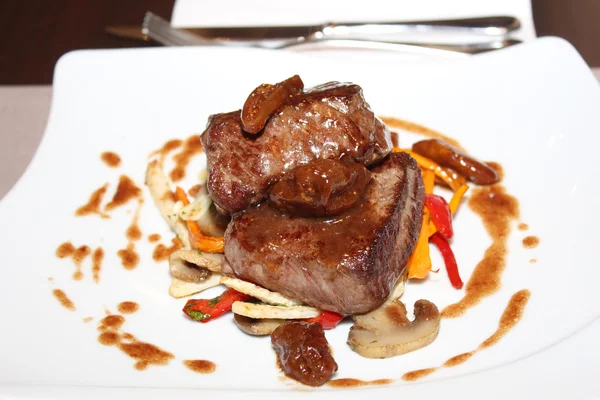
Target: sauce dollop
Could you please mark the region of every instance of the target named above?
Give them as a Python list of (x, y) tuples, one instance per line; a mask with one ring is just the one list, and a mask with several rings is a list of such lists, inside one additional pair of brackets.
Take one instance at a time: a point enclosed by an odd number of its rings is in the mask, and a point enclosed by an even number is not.
[(309, 217), (326, 217), (338, 215), (354, 207), (359, 203), (366, 188), (371, 178), (371, 173), (361, 164), (345, 161), (326, 159), (317, 159), (305, 165), (300, 166), (291, 171), (287, 176), (274, 185), (270, 194), (270, 198), (276, 208), (293, 215)]
[(118, 167), (121, 163), (121, 159), (118, 154), (108, 151), (107, 152), (103, 152), (101, 155), (101, 160), (108, 166), (114, 168)]
[(184, 360), (183, 363), (187, 368), (197, 373), (206, 374), (214, 372), (216, 370), (216, 366), (213, 362), (206, 360)]

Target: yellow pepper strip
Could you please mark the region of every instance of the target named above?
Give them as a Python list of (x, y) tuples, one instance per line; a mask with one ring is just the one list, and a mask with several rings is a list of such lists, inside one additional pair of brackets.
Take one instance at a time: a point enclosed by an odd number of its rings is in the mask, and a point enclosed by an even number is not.
[(453, 215), (456, 212), (459, 206), (464, 195), (470, 187), (466, 184), (463, 184), (453, 195), (449, 203), (449, 207)]
[(455, 191), (459, 189), (466, 181), (466, 179), (450, 170), (441, 166), (432, 160), (422, 156), (410, 150), (398, 148), (394, 148), (392, 152), (404, 152), (412, 156), (417, 162), (421, 167), (432, 171), (449, 186)]

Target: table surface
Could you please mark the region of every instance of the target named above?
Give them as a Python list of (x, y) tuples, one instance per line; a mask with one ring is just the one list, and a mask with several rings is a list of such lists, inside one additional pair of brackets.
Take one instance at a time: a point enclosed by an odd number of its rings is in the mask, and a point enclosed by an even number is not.
[[(46, 123), (51, 100), (52, 91), (51, 86), (0, 86), (0, 199), (8, 192), (25, 170), (40, 142)], [(592, 70), (600, 82), (600, 67)]]
[[(131, 0), (127, 1), (115, 0), (5, 0), (0, 2), (0, 85), (15, 84), (51, 84), (54, 67), (60, 56), (69, 51), (77, 49), (136, 47), (153, 45), (145, 42), (116, 38), (105, 34), (104, 27), (111, 25), (141, 25), (145, 11), (151, 11), (169, 20), (175, 0)], [(597, 39), (600, 35), (600, 25), (597, 20), (600, 13), (600, 0), (579, 0), (575, 1), (555, 0), (531, 0), (534, 22), (539, 36), (555, 35), (570, 40), (591, 66), (600, 67), (600, 47), (597, 43)]]

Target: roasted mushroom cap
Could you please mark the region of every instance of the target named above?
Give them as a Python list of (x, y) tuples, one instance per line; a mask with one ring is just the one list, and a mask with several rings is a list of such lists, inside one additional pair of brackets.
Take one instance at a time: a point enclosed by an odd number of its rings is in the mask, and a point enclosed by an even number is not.
[(286, 320), (278, 319), (255, 319), (236, 314), (234, 314), (234, 318), (235, 322), (240, 329), (244, 332), (251, 335), (258, 336), (264, 336), (269, 335), (278, 327), (282, 324), (286, 322)]
[(351, 328), (347, 342), (354, 351), (367, 358), (389, 358), (421, 348), (431, 343), (438, 335), (440, 320), (440, 315), (437, 307), (432, 303), (426, 300), (419, 300), (415, 303), (414, 310), (415, 319), (411, 322), (407, 316), (406, 306), (397, 299), (388, 302), (371, 312), (355, 317), (355, 325)]

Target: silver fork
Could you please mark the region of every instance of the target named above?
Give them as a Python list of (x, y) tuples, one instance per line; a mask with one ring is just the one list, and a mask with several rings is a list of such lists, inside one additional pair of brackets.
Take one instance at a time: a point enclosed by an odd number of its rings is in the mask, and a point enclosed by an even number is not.
[(142, 33), (159, 43), (168, 46), (237, 46), (272, 49), (283, 49), (302, 50), (331, 45), (344, 48), (355, 48), (423, 53), (436, 53), (441, 51), (445, 54), (452, 52), (475, 54), (503, 48), (522, 42), (514, 39), (496, 39), (492, 41), (460, 44), (418, 43), (331, 38), (323, 37), (297, 38), (264, 41), (256, 40), (225, 40), (204, 38), (186, 31), (171, 27), (169, 22), (151, 12), (147, 12), (143, 22)]

